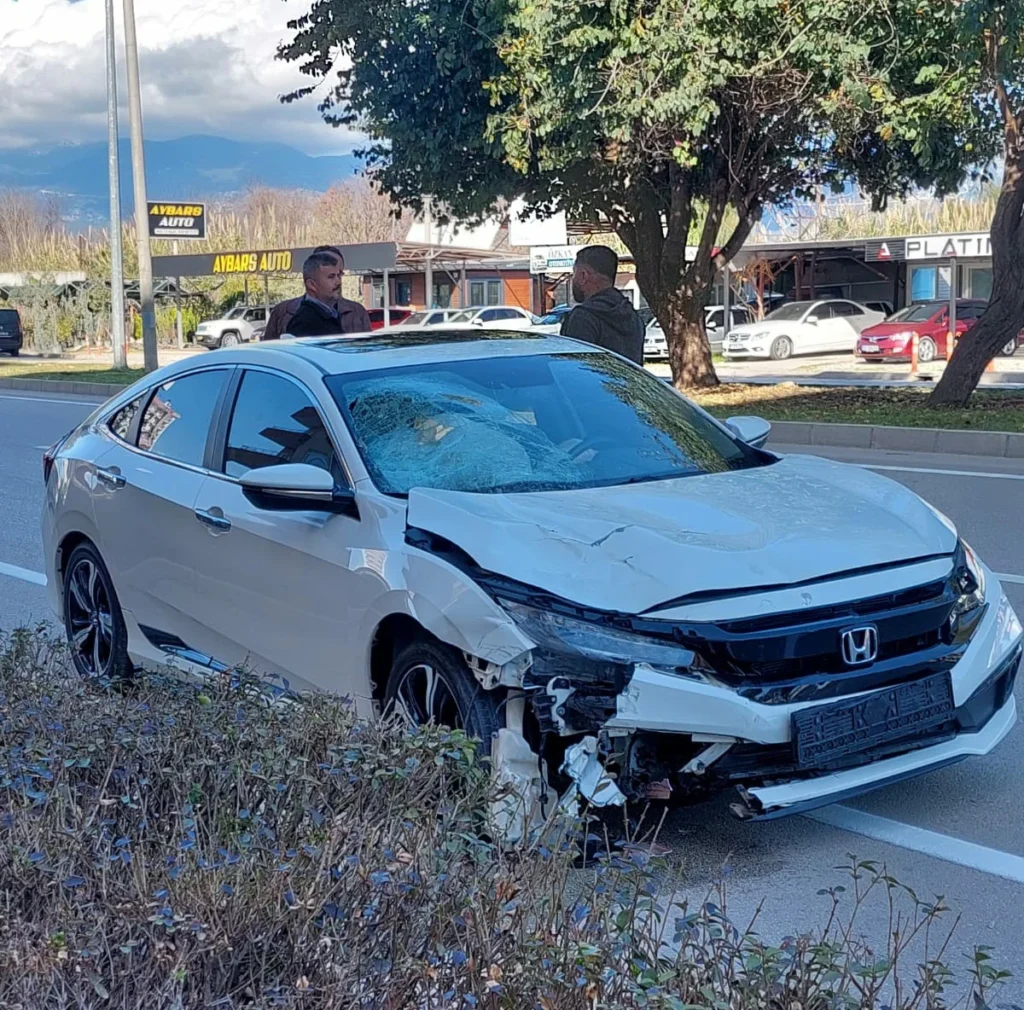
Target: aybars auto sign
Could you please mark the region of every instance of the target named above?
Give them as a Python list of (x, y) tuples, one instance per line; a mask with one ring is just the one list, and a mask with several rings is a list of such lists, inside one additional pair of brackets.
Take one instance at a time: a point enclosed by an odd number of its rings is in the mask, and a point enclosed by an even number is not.
[(152, 238), (185, 239), (206, 239), (206, 204), (182, 203), (148, 202), (149, 233)]
[(906, 239), (906, 260), (973, 259), (991, 259), (991, 242), (989, 233), (973, 233), (932, 236)]

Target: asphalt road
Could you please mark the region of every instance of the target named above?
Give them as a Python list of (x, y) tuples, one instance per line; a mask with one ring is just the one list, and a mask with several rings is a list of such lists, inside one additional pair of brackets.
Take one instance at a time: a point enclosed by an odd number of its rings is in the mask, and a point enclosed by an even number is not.
[[(725, 797), (671, 814), (662, 837), (685, 867), (685, 897), (698, 901), (718, 882), (725, 882), (734, 919), (745, 920), (762, 904), (759, 929), (773, 938), (823, 923), (830, 903), (818, 890), (846, 884), (845, 904), (850, 905), (850, 883), (840, 869), (851, 855), (884, 863), (889, 872), (926, 900), (941, 895), (960, 918), (948, 956), (959, 972), (967, 966), (962, 954), (978, 944), (994, 947), (997, 960), (1017, 976), (996, 995), (996, 1006), (1024, 1005), (1024, 801), (1021, 796), (1024, 761), (1024, 727), (1018, 726), (991, 757), (969, 761), (815, 815), (749, 825), (730, 818)], [(43, 589), (34, 582), (43, 569), (38, 527), (42, 493), (41, 458), (43, 450), (82, 419), (94, 404), (54, 396), (42, 398), (0, 393), (0, 498), (5, 519), (0, 525), (0, 628), (7, 629), (52, 620)], [(1019, 613), (1024, 615), (1024, 461), (815, 448), (816, 453), (881, 470), (916, 491), (954, 519), (961, 532), (993, 569), (1010, 577), (1003, 585)], [(862, 909), (855, 932), (882, 951), (889, 926), (888, 899), (879, 891)], [(1024, 683), (1017, 686), (1017, 703), (1024, 712)], [(921, 944), (913, 952), (924, 957)]]

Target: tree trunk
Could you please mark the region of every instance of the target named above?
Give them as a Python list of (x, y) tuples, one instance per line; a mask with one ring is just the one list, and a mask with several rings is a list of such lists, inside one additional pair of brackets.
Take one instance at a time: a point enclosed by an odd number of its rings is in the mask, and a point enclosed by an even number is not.
[(719, 385), (719, 381), (713, 362), (712, 355), (704, 324), (705, 315), (704, 310), (707, 298), (690, 298), (683, 301), (677, 297), (670, 300), (664, 313), (659, 313), (658, 317), (666, 336), (673, 382), (676, 389), (707, 388)]
[(1009, 100), (1001, 87), (998, 92), (1006, 123), (1005, 157), (1003, 181), (991, 228), (993, 271), (992, 295), (986, 310), (977, 322), (960, 341), (939, 382), (929, 397), (928, 405), (935, 407), (965, 407), (976, 388), (986, 367), (1000, 350), (1024, 328), (1024, 190), (1024, 136), (1019, 119), (1009, 107)]

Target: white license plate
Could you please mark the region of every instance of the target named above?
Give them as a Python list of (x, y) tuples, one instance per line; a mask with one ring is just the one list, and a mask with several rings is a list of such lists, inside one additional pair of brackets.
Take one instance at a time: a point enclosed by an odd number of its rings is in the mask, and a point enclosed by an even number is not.
[(877, 344), (868, 344), (866, 343), (862, 345), (862, 351), (866, 353), (875, 353), (879, 352), (880, 348)]

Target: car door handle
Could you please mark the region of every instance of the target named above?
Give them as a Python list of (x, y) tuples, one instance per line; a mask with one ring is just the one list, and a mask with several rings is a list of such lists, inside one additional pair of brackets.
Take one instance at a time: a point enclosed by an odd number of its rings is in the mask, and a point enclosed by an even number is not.
[(219, 532), (226, 532), (230, 530), (232, 526), (231, 521), (221, 515), (217, 515), (207, 510), (195, 509), (194, 514), (199, 521), (210, 528)]
[(116, 468), (109, 469), (97, 468), (96, 473), (97, 479), (110, 488), (115, 490), (123, 488), (126, 484), (126, 480)]

